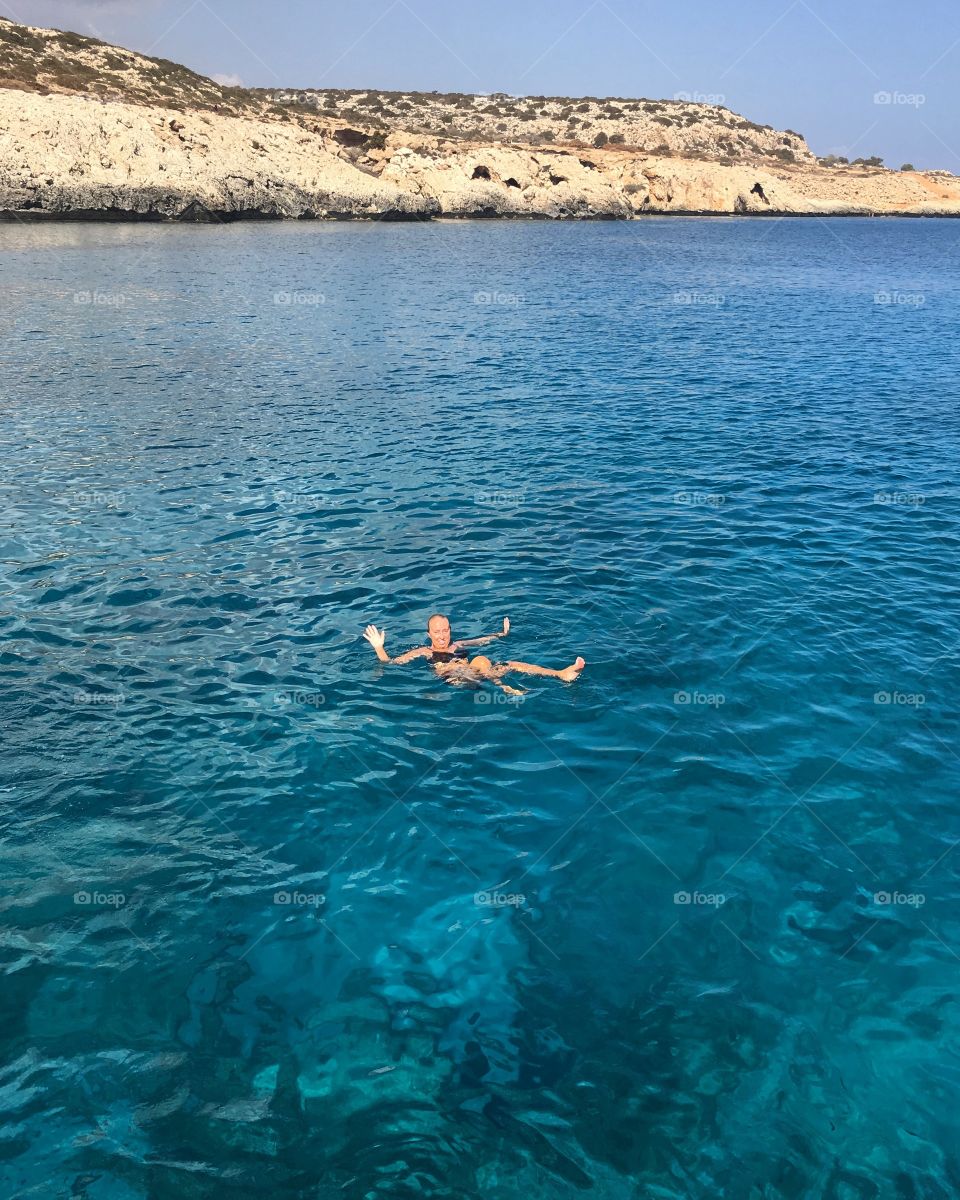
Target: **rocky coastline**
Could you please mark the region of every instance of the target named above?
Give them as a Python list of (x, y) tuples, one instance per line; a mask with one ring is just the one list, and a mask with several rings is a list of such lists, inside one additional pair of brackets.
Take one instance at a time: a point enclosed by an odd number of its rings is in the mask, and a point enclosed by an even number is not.
[[(485, 115), (481, 96), (459, 98), (482, 115), (454, 134), (424, 132), (425, 119), (445, 121), (427, 108), (403, 128), (410, 102), (385, 121), (382, 113), (358, 123), (359, 101), (352, 94), (349, 116), (294, 99), (284, 107), (273, 95), (238, 94), (181, 68), (87, 39), (1, 22), (0, 32), (0, 220), (229, 221), (248, 219), (430, 220), (439, 218), (638, 219), (652, 215), (781, 216), (960, 216), (960, 179), (945, 172), (892, 171), (874, 166), (825, 166), (815, 158), (799, 134), (751, 124), (722, 108), (621, 101), (589, 113), (590, 102), (570, 102), (569, 111), (584, 111), (595, 145), (546, 129), (520, 141), (516, 121), (494, 141)], [(645, 128), (664, 130), (657, 148), (629, 144), (617, 128), (642, 141)], [(55, 57), (58, 71), (46, 75), (42, 64)]]

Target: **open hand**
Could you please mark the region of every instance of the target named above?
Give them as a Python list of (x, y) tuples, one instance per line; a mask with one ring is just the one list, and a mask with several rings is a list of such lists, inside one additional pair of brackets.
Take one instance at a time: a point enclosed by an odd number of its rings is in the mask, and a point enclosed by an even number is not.
[(502, 636), (506, 636), (509, 632), (510, 628), (510, 623), (509, 618), (505, 617), (503, 621), (503, 625)]
[(363, 636), (375, 650), (382, 650), (384, 646), (386, 631), (377, 629), (375, 625), (371, 624), (366, 627)]

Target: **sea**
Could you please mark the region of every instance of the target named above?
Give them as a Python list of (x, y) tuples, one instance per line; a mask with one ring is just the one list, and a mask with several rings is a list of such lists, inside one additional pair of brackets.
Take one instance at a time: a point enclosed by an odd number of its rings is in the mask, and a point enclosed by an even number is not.
[[(956, 1099), (960, 1078), (960, 638), (958, 456), (960, 449), (960, 225), (946, 220), (652, 217), (630, 222), (258, 223), (210, 226), (73, 224), (0, 226), (0, 1194), (11, 1200), (425, 1200), (947, 1200), (960, 1192)], [(510, 632), (482, 649), (493, 661), (586, 666), (577, 682), (510, 674), (521, 695), (440, 679), (426, 661), (380, 664), (362, 632), (375, 623), (392, 657), (423, 643), (431, 614), (449, 615), (455, 639)]]

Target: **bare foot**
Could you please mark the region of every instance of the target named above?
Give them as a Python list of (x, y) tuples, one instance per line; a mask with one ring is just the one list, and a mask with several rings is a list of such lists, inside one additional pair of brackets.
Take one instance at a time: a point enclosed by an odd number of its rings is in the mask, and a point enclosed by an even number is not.
[(499, 686), (504, 693), (514, 696), (519, 696), (527, 694), (526, 689), (518, 689), (502, 683)]
[(558, 672), (558, 677), (566, 682), (572, 682), (577, 679), (586, 664), (583, 658), (578, 656), (574, 663), (570, 666)]

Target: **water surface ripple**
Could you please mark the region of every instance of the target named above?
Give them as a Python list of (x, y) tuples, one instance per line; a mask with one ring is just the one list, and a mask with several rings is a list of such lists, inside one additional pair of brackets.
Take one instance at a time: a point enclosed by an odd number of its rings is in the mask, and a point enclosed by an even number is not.
[[(280, 1197), (635, 1198), (949, 1198), (960, 1190), (952, 1107), (958, 1079), (958, 775), (958, 238), (951, 222), (653, 219), (628, 225), (466, 224), (191, 228), (2, 227), (0, 609), (3, 905), (0, 1177), (4, 1196), (129, 1200)], [(514, 624), (500, 653), (562, 667), (582, 652), (589, 666), (576, 686), (532, 679), (523, 701), (442, 685), (424, 665), (380, 668), (360, 632), (375, 620), (395, 653), (415, 643), (437, 608), (466, 636)]]

